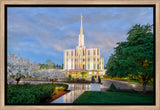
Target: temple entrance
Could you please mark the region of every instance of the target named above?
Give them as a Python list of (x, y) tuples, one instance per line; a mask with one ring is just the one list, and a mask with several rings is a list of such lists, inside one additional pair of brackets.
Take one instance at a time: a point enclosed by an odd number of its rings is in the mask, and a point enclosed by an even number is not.
[(67, 73), (69, 77), (69, 75), (73, 78), (86, 78), (84, 79), (89, 78), (91, 78), (93, 76), (97, 77), (95, 78), (98, 79), (98, 76), (101, 74), (98, 74), (102, 71), (98, 70), (68, 70), (70, 71), (65, 71), (66, 75)]

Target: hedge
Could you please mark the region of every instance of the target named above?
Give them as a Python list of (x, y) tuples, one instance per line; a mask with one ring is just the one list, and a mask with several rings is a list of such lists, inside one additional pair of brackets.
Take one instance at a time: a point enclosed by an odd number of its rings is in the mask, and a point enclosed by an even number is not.
[(27, 84), (21, 85), (9, 85), (11, 84), (7, 85), (7, 104), (41, 104), (41, 102), (42, 102), (47, 98), (48, 98), (53, 95), (58, 91), (56, 90), (65, 90), (69, 87), (68, 86), (67, 84), (45, 84), (31, 85)]

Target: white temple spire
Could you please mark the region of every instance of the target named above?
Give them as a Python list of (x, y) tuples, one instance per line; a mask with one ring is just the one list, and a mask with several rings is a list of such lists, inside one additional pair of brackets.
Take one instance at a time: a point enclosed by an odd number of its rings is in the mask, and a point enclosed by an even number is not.
[(79, 37), (79, 46), (84, 46), (84, 40), (83, 29), (82, 25), (83, 21), (82, 22), (83, 17), (81, 13), (81, 24)]
[(81, 25), (80, 34), (84, 34), (83, 33), (82, 21), (83, 17), (81, 13)]

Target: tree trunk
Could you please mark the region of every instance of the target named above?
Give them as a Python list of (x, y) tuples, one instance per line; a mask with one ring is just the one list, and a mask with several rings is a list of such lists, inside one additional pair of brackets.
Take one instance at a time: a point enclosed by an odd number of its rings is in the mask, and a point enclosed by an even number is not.
[(146, 93), (146, 84), (147, 83), (143, 82), (143, 93)]
[(17, 78), (16, 80), (17, 82), (17, 86), (21, 78)]

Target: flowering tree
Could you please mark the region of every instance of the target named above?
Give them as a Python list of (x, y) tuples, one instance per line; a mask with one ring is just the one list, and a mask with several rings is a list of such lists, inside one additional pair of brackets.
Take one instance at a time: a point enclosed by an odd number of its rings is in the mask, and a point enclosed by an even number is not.
[(29, 67), (29, 74), (28, 75), (33, 78), (37, 78), (41, 76), (40, 75), (39, 68), (40, 68), (36, 63), (36, 62), (32, 63), (31, 63)]
[(59, 70), (60, 71), (56, 71), (56, 72), (58, 76), (58, 80), (64, 79), (67, 78), (67, 74), (66, 73)]
[(63, 78), (66, 78), (66, 74), (65, 73), (60, 71), (61, 70), (55, 69), (50, 69), (46, 70), (48, 69), (45, 69), (41, 70), (41, 79), (49, 80), (52, 81), (52, 84), (54, 80), (55, 81), (59, 80)]
[(12, 55), (8, 56), (7, 67), (7, 73), (8, 81), (11, 77), (13, 78), (17, 81), (17, 85), (18, 84), (21, 78), (26, 77), (32, 76), (33, 78), (33, 75), (36, 76), (35, 74), (39, 72), (38, 71), (39, 68), (36, 63), (33, 63), (33, 64), (28, 60), (30, 59), (19, 58), (14, 55), (14, 54), (10, 54)]

